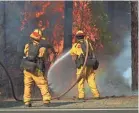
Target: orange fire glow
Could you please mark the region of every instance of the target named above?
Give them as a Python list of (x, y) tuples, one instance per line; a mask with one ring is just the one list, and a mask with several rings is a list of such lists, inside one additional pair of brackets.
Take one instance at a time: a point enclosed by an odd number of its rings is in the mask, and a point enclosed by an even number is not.
[[(29, 4), (33, 6), (31, 7), (37, 7), (38, 9), (34, 11), (30, 11), (26, 10), (28, 9), (25, 5), (25, 12), (22, 13), (24, 17), (23, 22), (22, 20), (21, 32), (24, 28), (25, 30), (25, 26), (28, 22), (30, 20), (33, 18), (37, 18), (36, 19), (43, 15), (47, 16), (45, 17), (49, 17), (53, 14), (58, 14), (59, 16), (55, 21), (52, 30), (52, 39), (53, 45), (55, 49), (56, 52), (58, 52), (58, 54), (61, 54), (63, 50), (63, 46), (64, 40), (63, 42), (64, 36), (64, 27), (63, 23), (64, 15), (64, 2), (62, 1), (53, 2), (51, 1), (34, 1)], [(73, 1), (73, 30), (72, 28), (73, 37), (77, 30), (82, 29), (86, 34), (86, 38), (88, 38), (95, 42), (97, 41), (95, 40), (99, 40), (99, 29), (95, 26), (91, 26), (91, 19), (92, 19), (90, 15), (91, 11), (89, 7), (88, 8), (89, 1)], [(51, 20), (46, 20), (46, 28), (49, 29), (50, 29), (50, 26), (48, 26), (51, 22)], [(74, 37), (73, 38), (72, 42), (74, 43), (75, 41), (75, 37)], [(101, 43), (99, 46), (103, 47), (102, 46)], [(46, 36), (49, 38), (51, 37)]]

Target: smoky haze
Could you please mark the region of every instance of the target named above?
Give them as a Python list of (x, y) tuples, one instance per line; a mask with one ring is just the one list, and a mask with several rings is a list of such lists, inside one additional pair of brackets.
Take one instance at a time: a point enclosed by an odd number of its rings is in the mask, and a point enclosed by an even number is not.
[[(96, 72), (96, 80), (98, 88), (100, 92), (101, 96), (113, 96), (113, 95), (117, 96), (126, 95), (130, 95), (132, 94), (131, 89), (131, 66), (130, 68), (131, 62), (131, 55), (130, 42), (130, 38), (129, 35), (125, 41), (124, 39), (125, 45), (120, 54), (114, 59), (111, 60), (114, 62), (104, 61), (100, 59), (100, 66), (98, 70)], [(59, 62), (55, 65), (54, 63), (54, 65), (50, 72), (48, 72), (48, 79), (50, 86), (57, 95), (60, 94), (68, 89), (71, 85), (73, 83), (76, 81), (76, 69), (75, 64), (72, 60), (70, 55), (66, 55), (66, 56), (62, 58), (60, 57), (58, 58)], [(77, 94), (77, 84), (76, 87), (71, 90), (66, 96), (70, 97), (78, 95)], [(87, 84), (85, 82), (85, 88), (86, 96), (91, 96), (90, 90)], [(66, 54), (64, 53), (62, 56), (63, 56)], [(107, 62), (106, 64), (103, 62)], [(105, 67), (102, 66), (105, 65)]]
[[(126, 72), (129, 67), (130, 69), (130, 62), (131, 64), (130, 57), (131, 57), (130, 52), (130, 44), (129, 44), (125, 46), (121, 52), (121, 54), (114, 59), (113, 58), (113, 62), (105, 61), (106, 62), (106, 66), (107, 67), (103, 68), (103, 63), (105, 62), (100, 59), (100, 66), (98, 70), (96, 72), (96, 80), (98, 88), (100, 92), (101, 96), (114, 96), (112, 95), (118, 96), (125, 95), (129, 95), (133, 94), (131, 92), (130, 86), (131, 88), (131, 71), (127, 72)], [(67, 53), (62, 53), (64, 54), (61, 56), (66, 56), (62, 58), (60, 57), (58, 58), (59, 62), (51, 68), (50, 67), (50, 71), (48, 73), (48, 79), (50, 86), (57, 95), (61, 94), (62, 93), (68, 89), (71, 85), (73, 83), (76, 81), (76, 69), (75, 64), (72, 60), (70, 55), (64, 55)], [(77, 96), (77, 84), (66, 96), (66, 97), (70, 97)], [(85, 88), (86, 96), (91, 96), (91, 93), (89, 88), (87, 84), (85, 82)], [(131, 39), (127, 37), (127, 41), (126, 39), (125, 43)]]
[[(106, 52), (100, 53), (99, 52), (98, 57), (100, 62), (100, 66), (96, 73), (96, 77), (97, 85), (99, 89), (102, 96), (119, 95), (131, 95), (131, 88), (130, 90), (131, 84), (131, 46), (130, 42), (131, 38), (130, 34), (131, 30), (131, 23), (130, 4), (126, 2), (122, 2), (118, 1), (119, 2), (112, 2), (116, 7), (110, 7), (114, 9), (108, 9), (108, 17), (112, 15), (109, 21), (109, 27), (110, 27), (109, 31), (112, 35), (113, 47), (119, 46), (119, 50), (112, 54), (106, 50)], [(23, 19), (23, 15), (20, 13), (25, 11), (25, 5), (27, 8), (27, 10), (31, 10), (32, 12), (36, 10), (29, 2), (13, 2), (2, 2), (0, 4), (1, 14), (0, 12), (1, 17), (0, 22), (2, 28), (0, 32), (0, 48), (2, 51), (0, 57), (0, 60), (3, 61), (7, 68), (10, 68), (9, 71), (11, 75), (14, 79), (13, 78), (14, 83), (18, 82), (18, 79), (14, 78), (14, 76), (21, 77), (20, 79), (23, 83), (23, 77), (18, 72), (21, 59), (20, 56), (22, 56), (23, 52), (24, 45), (29, 41), (29, 36), (30, 34), (36, 26), (35, 21), (37, 20), (31, 20), (26, 24), (25, 29), (21, 32), (20, 30), (21, 22)], [(74, 62), (71, 60), (71, 56), (67, 56), (67, 57), (63, 59), (52, 69), (50, 74), (48, 74), (48, 81), (51, 87), (57, 95), (60, 94), (70, 87), (72, 83), (76, 81), (76, 71)], [(52, 34), (57, 18), (62, 15), (56, 14), (57, 15), (51, 13), (51, 6), (48, 10), (49, 14), (45, 17), (50, 21), (50, 25), (46, 32), (46, 36), (53, 38)], [(1, 88), (6, 89), (3, 95), (8, 97), (11, 93), (10, 89), (10, 85), (6, 79), (5, 84), (9, 85)], [(70, 97), (77, 95), (77, 84), (66, 96)], [(18, 87), (17, 94), (22, 95), (23, 89), (23, 84), (21, 87), (21, 81), (18, 85), (15, 84), (15, 87)], [(88, 85), (85, 85), (86, 96), (91, 96), (91, 94)], [(56, 3), (53, 3), (52, 7), (56, 7)], [(106, 4), (105, 10), (109, 7)], [(4, 7), (5, 7), (5, 18), (4, 15)], [(104, 2), (104, 4), (110, 3), (108, 2)], [(6, 5), (3, 7), (3, 3)], [(8, 50), (4, 52), (3, 50)], [(119, 45), (116, 44), (119, 43)]]

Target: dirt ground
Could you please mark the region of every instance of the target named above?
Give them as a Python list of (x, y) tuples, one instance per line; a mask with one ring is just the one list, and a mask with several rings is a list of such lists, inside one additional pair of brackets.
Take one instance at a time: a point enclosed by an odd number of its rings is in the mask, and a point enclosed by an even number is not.
[[(33, 101), (32, 104), (33, 105), (32, 108), (40, 108), (53, 109), (57, 108), (55, 109), (69, 109), (67, 108), (72, 109), (70, 108), (75, 109), (106, 109), (104, 108), (108, 109), (110, 108), (117, 109), (121, 109), (121, 108), (123, 109), (138, 108), (138, 96), (132, 96), (126, 97), (128, 96), (125, 96), (121, 97), (107, 97), (97, 100), (89, 98), (84, 101), (80, 101), (76, 99), (65, 99), (67, 98), (58, 100), (52, 100), (50, 106), (48, 107), (44, 107), (42, 101)], [(4, 100), (0, 102), (0, 109), (15, 108), (24, 108), (24, 106), (22, 102), (18, 102), (12, 99), (10, 100)]]

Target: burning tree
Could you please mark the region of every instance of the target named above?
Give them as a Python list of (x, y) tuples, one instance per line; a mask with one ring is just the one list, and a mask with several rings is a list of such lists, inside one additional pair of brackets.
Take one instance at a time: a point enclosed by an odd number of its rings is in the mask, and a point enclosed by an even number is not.
[[(47, 1), (42, 2), (38, 2), (34, 1), (35, 2), (27, 2), (25, 6), (25, 11), (23, 14), (24, 18), (22, 22), (21, 30), (23, 30), (24, 29), (26, 24), (27, 24), (32, 21), (30, 20), (36, 19), (36, 20), (42, 18), (45, 22), (46, 20), (50, 23), (48, 27), (47, 25), (47, 29), (49, 29), (49, 31), (51, 31), (51, 35), (48, 36), (48, 41), (52, 42), (53, 46), (54, 44), (55, 50), (59, 53), (61, 53), (63, 51), (64, 27), (64, 22), (63, 24), (64, 18), (64, 2), (45, 2)], [(102, 46), (99, 40), (100, 40), (99, 35), (99, 30), (96, 25), (93, 25), (92, 27), (91, 20), (92, 22), (91, 10), (89, 7), (90, 2), (86, 1), (74, 1), (73, 4), (73, 23), (72, 32), (73, 36), (77, 30), (81, 29), (86, 33), (86, 37), (91, 39), (92, 41), (97, 43), (97, 45), (102, 47)], [(55, 21), (52, 21), (52, 20), (55, 16)], [(75, 38), (76, 37), (73, 37), (73, 41), (74, 43)], [(50, 34), (50, 32), (49, 33), (46, 35)], [(35, 9), (35, 10), (32, 9), (36, 8)], [(81, 10), (78, 9), (81, 8)]]
[(95, 47), (99, 47), (101, 48), (103, 47), (100, 41), (100, 39), (99, 28), (95, 25), (97, 24), (93, 24), (92, 26), (93, 17), (92, 19), (92, 10), (90, 6), (91, 3), (92, 5), (92, 2), (86, 1), (81, 1), (83, 2), (77, 1), (75, 1), (73, 5), (73, 10), (74, 8), (73, 13), (73, 33), (74, 35), (76, 31), (80, 29), (82, 29), (86, 34), (86, 38), (88, 38), (92, 40), (92, 41), (96, 43), (95, 46)]
[[(75, 3), (74, 1), (73, 7), (74, 11), (73, 9), (73, 33), (74, 35), (76, 31), (80, 29), (82, 29), (86, 34), (88, 36), (94, 41), (99, 38), (98, 34), (97, 30), (98, 32), (98, 27), (97, 29), (95, 25), (93, 26), (91, 26), (91, 19), (92, 21), (91, 15), (91, 11), (89, 7), (88, 6), (90, 2), (85, 1), (81, 2), (77, 1)], [(81, 9), (81, 10), (78, 9), (82, 8)]]

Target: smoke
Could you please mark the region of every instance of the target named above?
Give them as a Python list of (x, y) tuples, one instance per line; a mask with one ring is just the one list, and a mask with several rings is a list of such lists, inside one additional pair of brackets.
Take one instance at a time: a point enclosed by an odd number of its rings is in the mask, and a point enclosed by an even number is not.
[[(130, 35), (128, 35), (123, 38), (124, 46), (121, 51), (119, 55), (114, 59), (108, 63), (110, 65), (106, 65), (106, 67), (104, 68), (100, 66), (100, 68), (97, 72), (97, 84), (99, 88), (100, 92), (102, 96), (110, 96), (114, 95), (117, 96), (126, 95), (130, 95), (132, 94), (131, 89), (131, 45), (130, 41), (131, 39)], [(103, 61), (102, 62), (103, 64)]]
[(127, 79), (125, 81), (130, 88), (131, 88), (131, 78), (132, 80), (131, 75), (131, 38), (130, 34), (126, 36), (125, 35), (124, 42), (124, 47), (117, 59), (115, 59), (114, 64), (116, 67), (121, 67), (117, 69), (121, 74), (122, 72), (122, 77), (123, 75), (124, 79)]
[[(131, 88), (131, 45), (130, 41), (131, 39), (130, 34), (126, 34), (120, 41), (123, 42), (123, 48), (121, 48), (121, 51), (118, 56), (114, 56), (112, 60), (106, 59), (100, 59), (100, 66), (98, 70), (96, 72), (96, 80), (97, 86), (100, 92), (101, 96), (111, 96), (116, 95), (114, 96), (128, 95), (132, 95)], [(76, 70), (75, 65), (71, 58), (71, 56), (69, 56), (69, 52), (66, 52), (60, 56), (54, 64), (50, 69), (48, 73), (48, 80), (50, 85), (51, 83), (51, 88), (53, 89), (56, 94), (60, 94), (69, 88), (74, 81), (75, 83), (76, 77)], [(77, 84), (76, 87), (71, 90), (67, 95), (68, 96), (76, 96), (77, 94)], [(86, 82), (85, 85), (85, 89), (86, 97), (90, 96), (92, 95), (89, 87)]]

